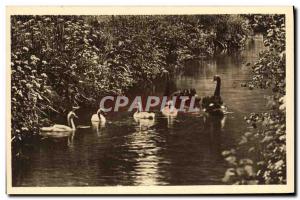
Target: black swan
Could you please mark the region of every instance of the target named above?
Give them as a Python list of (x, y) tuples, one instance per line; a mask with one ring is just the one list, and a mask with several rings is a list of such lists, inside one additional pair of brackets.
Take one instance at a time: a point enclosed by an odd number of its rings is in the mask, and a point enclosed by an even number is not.
[(212, 80), (216, 82), (216, 86), (215, 90), (214, 95), (209, 97), (209, 96), (204, 97), (202, 101), (202, 107), (205, 112), (209, 113), (209, 114), (222, 116), (225, 112), (226, 111), (226, 107), (223, 104), (223, 103), (222, 99), (220, 95), (221, 83), (221, 78), (217, 75), (215, 75)]

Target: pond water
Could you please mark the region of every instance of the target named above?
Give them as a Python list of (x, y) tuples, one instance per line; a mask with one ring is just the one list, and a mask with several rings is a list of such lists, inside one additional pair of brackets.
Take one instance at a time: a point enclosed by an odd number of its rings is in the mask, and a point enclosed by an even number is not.
[[(197, 94), (201, 97), (213, 94), (215, 85), (212, 81), (213, 75), (218, 74), (222, 78), (221, 95), (231, 113), (221, 120), (212, 118), (205, 119), (201, 114), (194, 115), (181, 113), (174, 119), (163, 118), (158, 111), (154, 122), (138, 123), (134, 121), (131, 113), (125, 111), (107, 115), (107, 122), (105, 126), (93, 126), (89, 120), (93, 111), (87, 111), (79, 113), (81, 119), (79, 123), (83, 125), (92, 125), (91, 128), (79, 129), (71, 137), (63, 139), (45, 139), (33, 149), (27, 152), (30, 156), (27, 161), (14, 164), (13, 177), (13, 186), (95, 186), (118, 185), (210, 185), (223, 184), (221, 180), (227, 167), (221, 154), (222, 151), (234, 147), (243, 132), (247, 129), (247, 125), (242, 118), (250, 112), (264, 111), (266, 101), (265, 96), (267, 92), (263, 90), (251, 90), (241, 87), (241, 83), (250, 78), (250, 67), (246, 63), (254, 63), (258, 54), (263, 48), (262, 38), (256, 36), (244, 51), (231, 55), (221, 55), (211, 60), (187, 63), (185, 67), (172, 81), (177, 89), (190, 88), (196, 88)], [(156, 88), (157, 92), (162, 91), (163, 86)]]

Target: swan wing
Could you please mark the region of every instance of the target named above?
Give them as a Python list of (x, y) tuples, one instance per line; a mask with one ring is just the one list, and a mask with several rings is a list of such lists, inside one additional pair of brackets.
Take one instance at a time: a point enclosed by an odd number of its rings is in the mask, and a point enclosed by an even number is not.
[(53, 128), (56, 129), (70, 129), (70, 127), (65, 125), (57, 124), (53, 125)]
[(139, 121), (139, 125), (142, 127), (150, 128), (150, 127), (154, 126), (155, 122), (154, 119), (140, 119)]
[(178, 110), (176, 108), (172, 109), (172, 110), (167, 107), (166, 107), (162, 109), (162, 114), (166, 116), (174, 116), (172, 117), (177, 116), (178, 112)]
[(100, 118), (101, 123), (105, 123), (106, 121), (106, 119), (101, 113)]
[(51, 127), (45, 127), (41, 129), (41, 130), (53, 132), (68, 132), (73, 131), (71, 127), (70, 129), (70, 127), (65, 125), (56, 124)]
[(53, 130), (53, 127), (43, 127), (39, 129), (41, 130), (39, 131), (48, 132), (49, 132)]
[(60, 132), (71, 131), (73, 130), (69, 127), (65, 125), (56, 124), (51, 127), (42, 127), (40, 130), (43, 132)]
[(95, 121), (96, 122), (100, 121), (100, 120), (97, 114), (93, 114), (91, 120), (91, 121)]
[(135, 114), (133, 116), (135, 120), (138, 119), (147, 119), (154, 118), (155, 117), (155, 113), (141, 112), (137, 113), (133, 113)]
[(57, 131), (54, 131), (50, 132), (42, 132), (41, 135), (45, 137), (57, 138), (61, 138), (70, 136), (73, 132), (71, 131), (61, 131), (63, 132)]

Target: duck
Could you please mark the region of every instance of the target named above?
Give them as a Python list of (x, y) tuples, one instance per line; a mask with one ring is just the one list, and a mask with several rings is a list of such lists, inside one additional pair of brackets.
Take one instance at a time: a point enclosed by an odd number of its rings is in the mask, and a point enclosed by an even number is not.
[(91, 122), (101, 122), (101, 124), (104, 124), (106, 121), (106, 119), (102, 113), (104, 113), (104, 110), (101, 108), (99, 108), (96, 113), (97, 114), (93, 114), (91, 118)]
[(75, 112), (75, 110), (79, 109), (79, 107), (73, 107), (72, 111), (69, 112), (67, 116), (68, 126), (66, 125), (56, 124), (50, 127), (44, 127), (40, 128), (40, 131), (43, 132), (72, 132), (76, 130), (75, 124), (74, 122), (74, 118), (78, 118), (78, 117)]
[(221, 83), (221, 79), (219, 75), (215, 75), (213, 78), (213, 81), (216, 82), (216, 87), (213, 96), (207, 96), (202, 99), (202, 105), (203, 111), (212, 115), (217, 115), (221, 116), (225, 113), (227, 108), (225, 107), (227, 106), (223, 105), (223, 101), (221, 95), (220, 96)]
[(138, 102), (137, 105), (137, 111), (133, 114), (133, 118), (136, 120), (141, 119), (154, 119), (155, 117), (155, 113), (151, 112), (144, 112), (142, 111), (142, 107), (140, 102)]
[(173, 101), (168, 101), (166, 105), (168, 105), (161, 110), (161, 111), (164, 116), (171, 117), (176, 117), (178, 115), (178, 111), (175, 107), (173, 103)]

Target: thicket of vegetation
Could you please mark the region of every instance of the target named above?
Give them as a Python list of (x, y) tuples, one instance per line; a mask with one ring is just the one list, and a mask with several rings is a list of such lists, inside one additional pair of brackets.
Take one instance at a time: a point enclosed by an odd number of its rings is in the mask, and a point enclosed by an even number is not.
[(137, 85), (146, 86), (165, 72), (171, 73), (188, 59), (203, 58), (210, 57), (221, 51), (234, 51), (243, 47), (249, 30), (242, 17), (237, 15), (220, 15), (200, 16), (11, 16), (11, 96), (12, 120), (12, 135), (14, 139), (23, 139), (38, 134), (39, 127), (51, 123), (50, 113), (57, 113), (64, 117), (67, 111), (74, 105), (98, 105), (99, 97), (108, 94), (122, 94), (131, 87)]
[(284, 15), (250, 15), (248, 18), (255, 32), (263, 33), (264, 37), (264, 45), (268, 48), (259, 54), (259, 59), (253, 67), (252, 65), (253, 72), (252, 81), (247, 84), (251, 88), (256, 87), (261, 89), (270, 88), (273, 92), (269, 99), (267, 105), (270, 111), (262, 113), (252, 113), (244, 119), (253, 127), (242, 136), (237, 149), (233, 149), (228, 151), (224, 151), (223, 154), (231, 167), (226, 172), (223, 181), (232, 184), (286, 184), (286, 116), (285, 93), (286, 80), (285, 75), (286, 64), (285, 49), (285, 19)]

